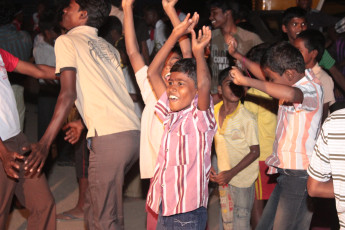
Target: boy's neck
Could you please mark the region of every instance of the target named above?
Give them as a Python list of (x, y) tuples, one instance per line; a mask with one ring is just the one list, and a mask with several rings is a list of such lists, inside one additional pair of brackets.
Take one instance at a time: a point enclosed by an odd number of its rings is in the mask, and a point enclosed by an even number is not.
[(234, 22), (230, 20), (226, 20), (228, 21), (221, 27), (221, 31), (223, 35), (229, 34), (233, 34), (237, 32), (237, 28)]
[(224, 100), (223, 99), (223, 104), (221, 108), (220, 108), (223, 113), (222, 114), (228, 115), (232, 113), (237, 109), (239, 102), (240, 101), (233, 101), (235, 102)]
[(297, 73), (297, 71), (294, 77), (294, 80), (290, 83), (293, 83), (290, 85), (293, 85), (303, 78), (305, 75), (304, 73)]
[(314, 60), (312, 61), (308, 63), (307, 62), (305, 68), (308, 69), (310, 69), (314, 67), (317, 63), (317, 62), (318, 61)]

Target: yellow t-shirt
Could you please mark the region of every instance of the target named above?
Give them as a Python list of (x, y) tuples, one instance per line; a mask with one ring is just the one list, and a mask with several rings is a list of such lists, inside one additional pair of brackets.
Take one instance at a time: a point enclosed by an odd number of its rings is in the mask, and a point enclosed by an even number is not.
[[(220, 101), (215, 107), (214, 111), (218, 129), (214, 137), (219, 171), (229, 170), (238, 164), (250, 151), (250, 146), (259, 144), (257, 127), (257, 123), (254, 117), (240, 102), (236, 110), (225, 118), (221, 127), (219, 125), (219, 111), (224, 101)], [(258, 160), (256, 160), (236, 175), (229, 183), (233, 186), (243, 188), (251, 186), (257, 178), (259, 169)]]
[(259, 137), (260, 153), (259, 161), (265, 161), (267, 157), (271, 155), (273, 150), (273, 145), (275, 138), (275, 131), (277, 124), (277, 116), (278, 102), (267, 94), (261, 91), (254, 88), (250, 88), (247, 92), (246, 99), (245, 97), (244, 107), (252, 113), (254, 114), (257, 120)]

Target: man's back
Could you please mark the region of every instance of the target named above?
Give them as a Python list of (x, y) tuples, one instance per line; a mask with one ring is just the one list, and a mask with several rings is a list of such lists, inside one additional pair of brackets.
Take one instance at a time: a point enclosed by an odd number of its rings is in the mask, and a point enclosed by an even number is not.
[(67, 32), (68, 34), (60, 36), (57, 40), (55, 45), (56, 61), (56, 70), (57, 74), (68, 68), (75, 69), (77, 78), (77, 98), (76, 105), (81, 114), (88, 129), (88, 137), (95, 136), (95, 129), (98, 135), (105, 135), (117, 132), (139, 129), (139, 121), (134, 112), (134, 105), (126, 89), (126, 85), (120, 65), (120, 56), (116, 49), (110, 44), (103, 39), (97, 36), (97, 29), (87, 26), (79, 26)]

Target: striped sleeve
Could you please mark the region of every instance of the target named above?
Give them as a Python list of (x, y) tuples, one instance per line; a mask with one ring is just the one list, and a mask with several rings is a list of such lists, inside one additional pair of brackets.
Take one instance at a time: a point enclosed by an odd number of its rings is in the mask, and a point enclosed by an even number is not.
[(314, 179), (321, 182), (325, 182), (329, 180), (331, 177), (331, 166), (329, 156), (330, 152), (329, 151), (328, 141), (327, 126), (327, 121), (326, 121), (323, 127), (315, 145), (308, 170), (307, 169), (309, 176), (310, 176)]
[(303, 95), (303, 102), (299, 104), (294, 104), (296, 111), (301, 111), (303, 110), (308, 111), (312, 111), (318, 108), (318, 99), (316, 90), (313, 85), (314, 84), (308, 83), (310, 84), (306, 84), (295, 86), (302, 91)]
[(211, 96), (210, 98), (210, 107), (205, 111), (198, 110), (196, 105), (193, 109), (193, 116), (195, 120), (196, 118), (197, 124), (197, 128), (198, 126), (199, 131), (204, 132), (211, 130), (214, 130), (216, 126), (216, 122), (214, 114), (214, 106), (213, 101)]
[(169, 109), (167, 93), (165, 91), (158, 101), (155, 107), (155, 112), (159, 119), (163, 122), (166, 120), (169, 114)]

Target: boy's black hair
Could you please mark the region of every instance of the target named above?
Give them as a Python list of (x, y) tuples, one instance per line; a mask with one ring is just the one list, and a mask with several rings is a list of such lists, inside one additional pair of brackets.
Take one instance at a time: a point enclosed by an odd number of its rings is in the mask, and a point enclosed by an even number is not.
[(10, 1), (6, 0), (2, 0), (4, 1), (0, 1), (0, 26), (5, 25), (11, 23), (14, 18), (15, 12), (16, 11), (15, 8), (14, 4), (11, 4)]
[(54, 30), (54, 31), (58, 28), (57, 17), (56, 11), (52, 9), (48, 9), (44, 11), (42, 15), (40, 15), (39, 25), (40, 31), (50, 30)]
[(295, 70), (299, 73), (304, 73), (305, 69), (305, 65), (303, 57), (299, 50), (286, 41), (281, 41), (283, 42), (278, 42), (273, 44), (265, 53), (262, 58), (260, 63), (262, 68), (268, 68), (277, 73), (281, 76), (286, 70), (291, 69)]
[(210, 9), (213, 7), (222, 9), (223, 13), (224, 12), (228, 10), (229, 10), (232, 12), (232, 16), (234, 20), (238, 19), (238, 15), (240, 11), (240, 6), (238, 2), (233, 0), (211, 0), (207, 2), (208, 8)]
[(185, 59), (178, 60), (172, 67), (170, 71), (171, 73), (176, 72), (187, 74), (189, 78), (190, 78), (194, 81), (195, 85), (195, 87), (197, 86), (197, 82), (196, 67), (196, 62), (194, 58), (183, 58)]
[(114, 30), (120, 35), (122, 34), (122, 24), (120, 20), (115, 16), (107, 16), (104, 23), (103, 24), (100, 28), (99, 31), (99, 36), (104, 38), (107, 41), (113, 45), (117, 41), (113, 41), (112, 34), (111, 36), (111, 31), (115, 31)]
[(315, 59), (318, 63), (320, 61), (323, 55), (325, 48), (325, 39), (323, 35), (320, 31), (311, 29), (303, 31), (299, 34), (298, 34), (297, 38), (303, 39), (305, 47), (309, 50), (307, 51), (311, 52), (313, 50), (317, 50), (318, 52), (318, 54)]
[(107, 0), (75, 0), (78, 5), (80, 6), (80, 10), (84, 10), (87, 11), (88, 15), (88, 19), (86, 25), (99, 29), (104, 22), (105, 18), (110, 15), (109, 14), (111, 9), (111, 5), (109, 1)]
[[(237, 85), (232, 82), (230, 82), (229, 86), (231, 90), (236, 97), (241, 98), (244, 96), (244, 87), (239, 85)], [(229, 72), (232, 68), (233, 67), (228, 67), (224, 69), (219, 73), (218, 80), (218, 85), (220, 85), (221, 86), (224, 80), (229, 76)]]
[(158, 18), (162, 18), (164, 14), (164, 12), (161, 4), (152, 3), (147, 5), (143, 8), (144, 13), (145, 12), (153, 12), (157, 14)]
[(286, 9), (283, 14), (282, 19), (282, 24), (286, 26), (288, 25), (288, 24), (291, 20), (292, 19), (296, 17), (297, 18), (302, 18), (306, 19), (306, 14), (307, 12), (303, 9), (299, 7), (291, 7), (287, 9)]
[(262, 43), (253, 47), (247, 52), (246, 57), (250, 60), (256, 63), (260, 63), (262, 57), (267, 50), (272, 44), (265, 42), (267, 43)]

